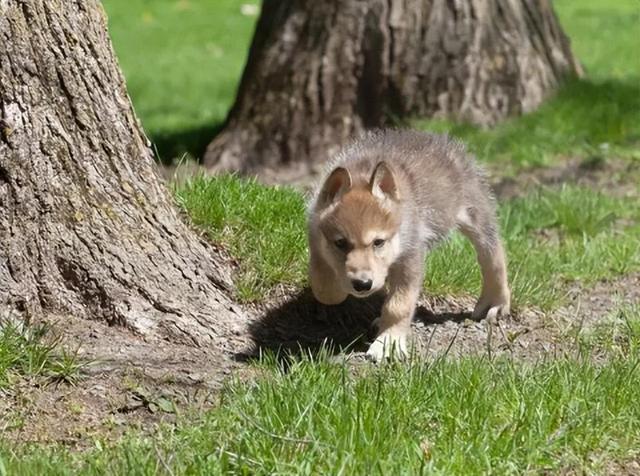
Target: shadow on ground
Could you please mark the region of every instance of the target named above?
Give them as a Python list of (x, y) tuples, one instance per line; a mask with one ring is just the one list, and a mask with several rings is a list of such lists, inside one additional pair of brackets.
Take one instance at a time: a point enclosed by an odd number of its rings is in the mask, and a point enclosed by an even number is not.
[(203, 126), (190, 129), (155, 133), (150, 136), (158, 162), (164, 165), (174, 165), (178, 162), (186, 155), (193, 159), (200, 161), (204, 154), (208, 145), (221, 131), (223, 127), (223, 122), (212, 126)]
[[(307, 288), (283, 302), (264, 311), (261, 317), (252, 323), (249, 330), (255, 345), (254, 351), (248, 357), (254, 357), (267, 350), (292, 356), (304, 354), (316, 355), (322, 348), (332, 354), (349, 351), (364, 352), (375, 335), (375, 329), (372, 325), (373, 320), (379, 316), (384, 297), (381, 293), (366, 299), (358, 299), (350, 297), (342, 304), (334, 306), (326, 306), (318, 303)], [(469, 312), (434, 312), (423, 305), (418, 305), (413, 321), (426, 326), (437, 325), (449, 322), (459, 323), (470, 317)]]

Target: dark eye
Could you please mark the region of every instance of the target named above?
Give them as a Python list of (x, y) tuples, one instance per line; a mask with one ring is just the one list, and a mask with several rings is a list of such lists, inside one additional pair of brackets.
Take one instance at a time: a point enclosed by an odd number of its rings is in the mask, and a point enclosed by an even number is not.
[(386, 241), (383, 239), (376, 239), (373, 241), (373, 245), (375, 248), (379, 248), (383, 246), (384, 245)]
[(334, 245), (340, 250), (342, 251), (346, 251), (348, 249), (349, 245), (347, 240), (343, 238), (342, 238), (334, 241)]

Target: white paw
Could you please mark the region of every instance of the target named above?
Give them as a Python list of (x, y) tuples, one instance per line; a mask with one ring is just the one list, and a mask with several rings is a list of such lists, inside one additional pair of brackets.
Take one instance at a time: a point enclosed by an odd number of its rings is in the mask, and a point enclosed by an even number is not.
[(379, 362), (388, 358), (395, 358), (402, 359), (406, 358), (408, 354), (407, 347), (407, 337), (405, 333), (395, 332), (388, 330), (379, 335), (371, 345), (366, 353), (367, 358), (375, 362)]

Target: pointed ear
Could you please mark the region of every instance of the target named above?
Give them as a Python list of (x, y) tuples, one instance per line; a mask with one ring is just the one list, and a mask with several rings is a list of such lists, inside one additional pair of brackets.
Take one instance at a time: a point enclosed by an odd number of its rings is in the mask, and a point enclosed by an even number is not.
[(322, 187), (319, 197), (319, 202), (323, 207), (331, 204), (337, 200), (352, 187), (352, 182), (350, 172), (345, 168), (339, 167), (334, 170), (330, 174)]
[(381, 199), (390, 198), (394, 200), (399, 200), (399, 193), (393, 171), (387, 163), (383, 162), (379, 162), (373, 172), (370, 182), (370, 189), (372, 194)]

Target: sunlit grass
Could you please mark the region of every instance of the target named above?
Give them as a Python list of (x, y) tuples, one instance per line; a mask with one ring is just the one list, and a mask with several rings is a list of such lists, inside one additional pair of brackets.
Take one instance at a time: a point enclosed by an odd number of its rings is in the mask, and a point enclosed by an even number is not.
[(54, 335), (48, 326), (42, 325), (28, 325), (0, 314), (0, 390), (9, 387), (20, 378), (43, 377), (52, 381), (63, 381), (71, 383), (75, 382), (78, 377), (80, 371), (87, 363), (81, 361), (76, 352), (68, 351), (62, 347), (60, 338)]
[(216, 128), (225, 118), (234, 98), (236, 90), (247, 56), (252, 33), (257, 16), (242, 14), (242, 6), (246, 4), (258, 5), (258, 0), (156, 0), (150, 1), (104, 0), (103, 4), (108, 14), (110, 32), (119, 61), (125, 75), (129, 93), (146, 132), (154, 143), (163, 161), (171, 161), (185, 153), (198, 158), (214, 134)]
[(585, 354), (577, 358), (544, 359), (528, 364), (507, 359), (462, 358), (362, 367), (356, 372), (346, 364), (332, 362), (323, 352), (314, 357), (288, 358), (285, 366), (271, 354), (258, 363), (266, 375), (250, 383), (233, 383), (220, 393), (218, 406), (206, 414), (184, 419), (175, 426), (161, 426), (149, 438), (134, 432), (115, 445), (100, 443), (86, 453), (74, 454), (63, 449), (21, 448), (12, 453), (6, 450), (0, 453), (9, 474), (71, 474), (162, 474), (484, 474), (560, 472), (599, 474), (613, 461), (625, 462), (637, 457), (640, 446), (640, 405), (636, 405), (640, 376), (637, 328), (628, 328), (626, 338), (634, 343), (633, 351), (615, 355), (598, 365)]
[[(592, 283), (599, 279), (616, 276), (640, 268), (640, 207), (636, 200), (610, 197), (589, 189), (568, 186), (557, 190), (541, 191), (503, 203), (500, 208), (503, 235), (508, 253), (511, 282), (515, 304), (548, 307), (558, 302), (571, 282)], [(208, 232), (213, 240), (223, 243), (240, 262), (240, 270), (236, 277), (240, 296), (244, 300), (263, 299), (278, 283), (302, 288), (306, 283), (307, 254), (303, 197), (291, 189), (270, 187), (229, 176), (214, 178), (196, 178), (179, 187), (177, 193), (180, 202), (195, 223)], [(472, 248), (462, 236), (456, 235), (432, 254), (427, 263), (426, 292), (432, 294), (478, 293), (480, 285), (480, 275)]]

